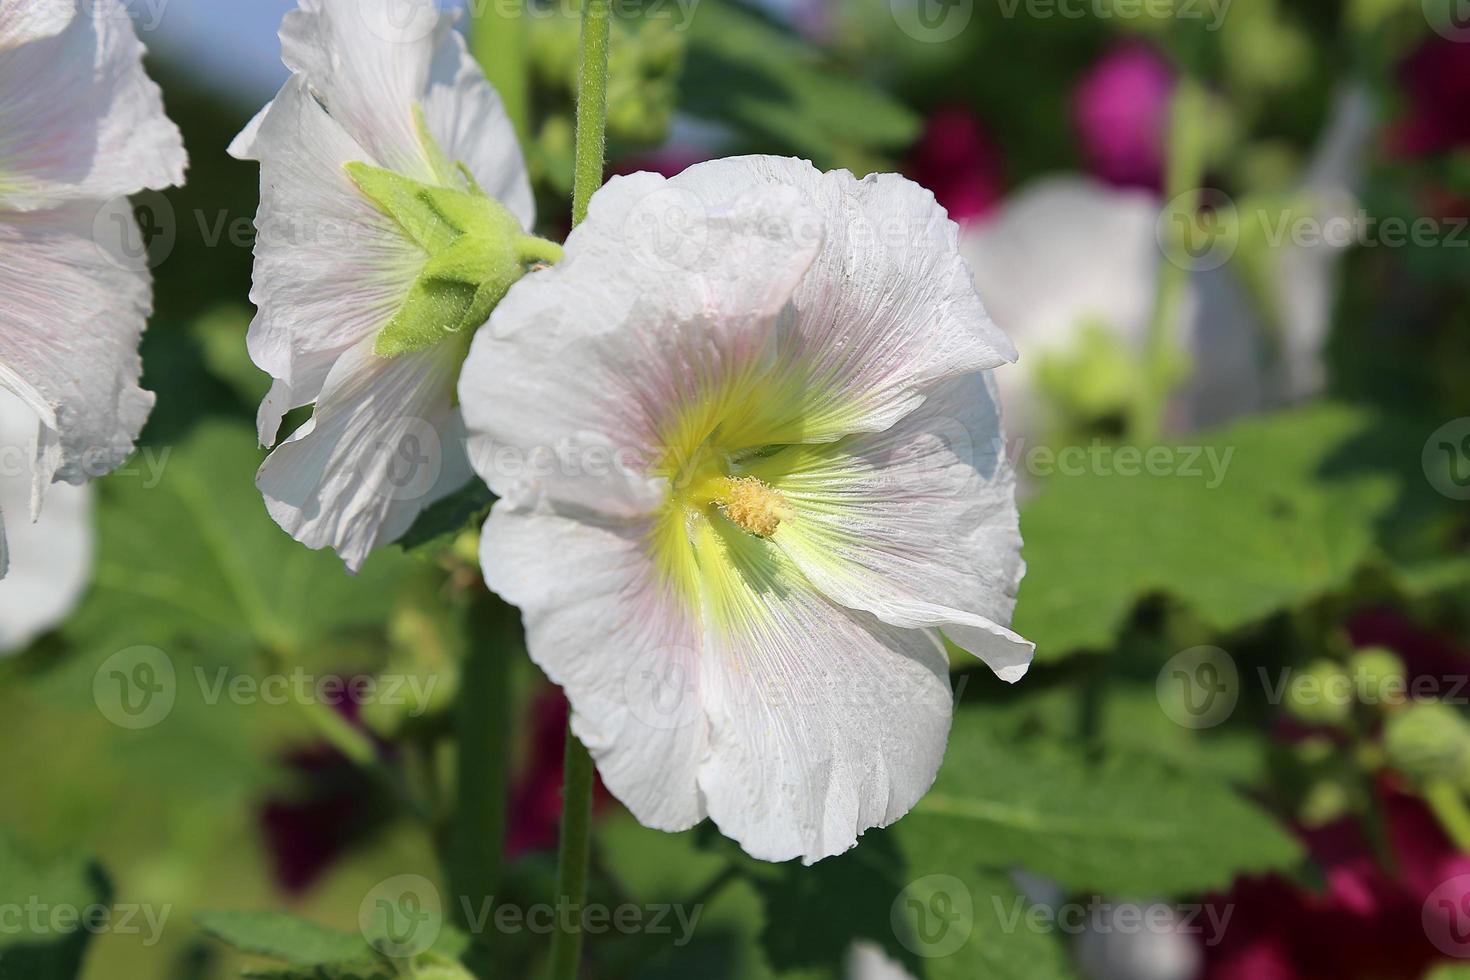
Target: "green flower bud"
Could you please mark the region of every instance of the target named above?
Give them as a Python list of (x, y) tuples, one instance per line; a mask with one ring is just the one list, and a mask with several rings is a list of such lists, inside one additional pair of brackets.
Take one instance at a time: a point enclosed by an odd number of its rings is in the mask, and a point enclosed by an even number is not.
[(1463, 787), (1470, 787), (1470, 725), (1456, 709), (1437, 701), (1415, 702), (1387, 718), (1383, 738), (1385, 751), (1390, 765), (1407, 776), (1421, 782), (1441, 780)]
[(1354, 699), (1354, 690), (1349, 676), (1338, 663), (1324, 658), (1319, 658), (1291, 676), (1286, 689), (1285, 707), (1294, 718), (1308, 724), (1319, 725), (1341, 725), (1350, 718)]
[(1358, 651), (1349, 659), (1349, 670), (1353, 677), (1359, 701), (1369, 705), (1401, 705), (1407, 698), (1407, 679), (1404, 663), (1393, 651), (1382, 647), (1370, 647)]

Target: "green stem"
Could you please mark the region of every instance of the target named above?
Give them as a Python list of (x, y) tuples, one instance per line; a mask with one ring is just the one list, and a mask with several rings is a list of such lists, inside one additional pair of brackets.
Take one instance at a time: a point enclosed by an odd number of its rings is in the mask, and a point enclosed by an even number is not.
[(529, 78), (526, 51), (524, 3), (519, 0), (470, 0), (468, 6), (471, 20), (470, 39), (473, 54), (489, 80), (499, 93), (517, 136), (524, 146), (529, 136)]
[(573, 201), (573, 226), (585, 219), (591, 197), (603, 182), (607, 108), (607, 72), (610, 29), (610, 0), (586, 0), (583, 17), (581, 64), (576, 116)]
[(557, 931), (553, 934), (548, 976), (553, 980), (574, 980), (578, 972), (582, 942), (580, 912), (586, 897), (590, 847), (591, 810), (594, 769), (590, 755), (568, 726), (564, 762), (563, 808), (559, 849), (557, 884), (558, 905), (565, 903), (565, 914), (559, 909), (556, 917)]
[(1449, 782), (1437, 780), (1429, 783), (1424, 787), (1423, 795), (1441, 826), (1460, 851), (1470, 853), (1470, 810), (1458, 788)]
[(457, 797), (449, 847), (449, 876), (456, 920), (466, 927), (466, 911), (483, 908), (498, 889), (506, 834), (508, 783), (511, 735), (510, 653), (506, 641), (514, 632), (517, 612), (491, 593), (476, 594), (467, 613), (467, 644), (456, 708), (457, 754)]
[[(1134, 442), (1146, 445), (1155, 441), (1160, 433), (1169, 394), (1174, 384), (1179, 342), (1176, 331), (1190, 269), (1182, 257), (1164, 242), (1165, 261), (1160, 264), (1154, 306), (1146, 340), (1145, 379), (1134, 405), (1131, 427)], [(1170, 212), (1166, 228), (1174, 230), (1176, 215), (1188, 222), (1195, 222), (1204, 175), (1207, 93), (1190, 74), (1181, 74), (1171, 106), (1164, 199)]]
[(527, 263), (538, 262), (552, 264), (560, 261), (563, 256), (563, 249), (561, 245), (552, 241), (532, 236), (528, 236), (520, 239), (517, 244), (517, 249), (520, 259)]
[[(556, 915), (557, 931), (553, 934), (548, 971), (549, 980), (576, 980), (581, 957), (582, 935), (579, 915), (586, 895), (590, 849), (591, 808), (594, 771), (590, 755), (568, 726), (564, 766), (563, 804), (557, 874), (557, 902), (565, 902), (569, 912)], [(603, 181), (607, 108), (607, 72), (610, 29), (610, 0), (587, 0), (583, 12), (580, 77), (577, 106), (573, 198), (573, 225), (579, 224), (586, 218), (591, 198)], [(573, 909), (579, 914), (576, 922), (571, 921)]]

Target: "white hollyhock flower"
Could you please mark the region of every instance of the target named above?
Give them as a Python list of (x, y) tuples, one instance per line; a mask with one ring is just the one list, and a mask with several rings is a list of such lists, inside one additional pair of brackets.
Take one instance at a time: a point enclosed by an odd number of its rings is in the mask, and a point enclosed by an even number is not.
[(573, 729), (593, 755), (606, 786), (646, 825), (676, 831), (707, 817), (761, 859), (813, 861), (848, 849), (865, 829), (897, 821), (930, 787), (944, 751), (952, 708), (942, 632), (1012, 682), (1027, 670), (1033, 647), (1006, 628), (1022, 572), (1013, 475), (1004, 459), (989, 370), (1014, 359), (1014, 349), (986, 316), (956, 247), (957, 230), (927, 191), (895, 175), (824, 174), (797, 160), (751, 156), (698, 165), (669, 180), (647, 172), (614, 179), (594, 196), (589, 218), (570, 235), (563, 261), (516, 284), (475, 340), (459, 384), (476, 468), (500, 497), (484, 530), (482, 562), (488, 585), (522, 609), (531, 655), (569, 695)]
[[(0, 385), (14, 393), (32, 416), (24, 450), (29, 462), (29, 507), (33, 521), (40, 513), (46, 488), (55, 481), (77, 485), (110, 471), (126, 459), (152, 407), (154, 396), (139, 387), (141, 364), (137, 349), (151, 306), (151, 282), (127, 194), (181, 183), (186, 159), (178, 131), (164, 115), (160, 93), (142, 70), (143, 49), (120, 0), (42, 0), (0, 5), (0, 296)], [(20, 595), (21, 588), (5, 582), (0, 594)], [(8, 562), (0, 541), (0, 574)], [(14, 495), (7, 491), (5, 504), (14, 511)]]
[[(960, 247), (974, 274), (977, 289), (993, 317), (1028, 355), (1016, 371), (999, 372), (997, 378), (1012, 435), (1032, 440), (1045, 434), (1049, 420), (1040, 375), (1049, 358), (1068, 355), (1090, 340), (1104, 335), (1128, 363), (1137, 364), (1143, 356), (1163, 256), (1155, 236), (1161, 203), (1150, 192), (1116, 189), (1088, 178), (1061, 176), (1040, 179), (1009, 199), (992, 219), (966, 229)], [(1112, 363), (1105, 377), (1092, 365), (1092, 379), (1101, 389), (1087, 393), (1088, 407), (1098, 410), (1123, 409), (1135, 386), (1121, 363)]]
[(470, 335), (483, 321), (500, 290), (537, 254), (517, 252), (534, 217), (529, 181), (514, 132), (498, 96), (469, 55), (448, 14), (439, 14), (431, 0), (304, 0), (286, 16), (281, 31), (283, 59), (294, 76), (231, 146), (231, 154), (261, 162), (261, 194), (252, 299), (259, 310), (247, 337), (252, 359), (276, 380), (258, 412), (261, 443), (274, 444), (285, 412), (315, 402), (314, 415), (270, 455), (256, 476), (270, 513), (283, 528), (311, 548), (333, 547), (355, 571), (373, 548), (401, 536), (421, 510), (470, 478), (453, 386)]
[[(974, 273), (978, 291), (998, 324), (1029, 354), (1020, 370), (997, 376), (1012, 433), (1033, 439), (1045, 434), (1056, 389), (1063, 386), (1070, 401), (1096, 411), (1123, 410), (1136, 388), (1164, 256), (1158, 227), (1163, 203), (1150, 192), (1118, 189), (1084, 177), (1056, 176), (1038, 180), (1011, 197), (994, 217), (965, 229), (960, 246)], [(1181, 427), (1199, 427), (1317, 394), (1324, 385), (1323, 353), (1344, 245), (1315, 233), (1352, 218), (1358, 208), (1355, 192), (1374, 118), (1366, 91), (1348, 87), (1336, 99), (1326, 127), (1296, 191), (1305, 209), (1265, 219), (1281, 238), (1269, 245), (1261, 271), (1269, 296), (1251, 297), (1244, 284), (1241, 255), (1191, 272), (1175, 328), (1185, 368), (1194, 368), (1172, 400), (1171, 419)], [(1085, 349), (1084, 369), (1048, 389), (1043, 380), (1050, 358), (1074, 357)], [(1274, 370), (1263, 369), (1273, 335), (1280, 341)]]

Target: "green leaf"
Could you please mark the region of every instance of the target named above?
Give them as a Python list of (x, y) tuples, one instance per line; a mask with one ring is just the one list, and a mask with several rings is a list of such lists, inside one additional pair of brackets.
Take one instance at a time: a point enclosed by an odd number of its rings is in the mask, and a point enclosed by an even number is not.
[(957, 712), (946, 761), (932, 790), (896, 828), (904, 847), (939, 848), (945, 841), (965, 843), (953, 856), (976, 868), (1018, 868), (1044, 875), (1073, 890), (1139, 897), (1204, 891), (1227, 888), (1237, 875), (1289, 867), (1301, 858), (1300, 846), (1276, 821), (1218, 780), (1166, 767), (1150, 755), (1117, 753), (1092, 761), (1063, 743), (1035, 738), (1013, 742), (999, 735), (981, 710)]
[(376, 954), (361, 936), (327, 928), (286, 913), (262, 910), (258, 911), (211, 911), (198, 913), (194, 919), (205, 932), (243, 952), (279, 960), (295, 965), (315, 967), (335, 964), (358, 963), (370, 967), (376, 962)]
[(448, 545), (462, 532), (473, 527), (477, 529), (483, 523), (495, 498), (486, 485), (479, 479), (473, 479), (463, 488), (443, 498), (424, 510), (398, 543), (406, 551), (441, 548)]
[(1109, 649), (1137, 602), (1149, 595), (1166, 594), (1184, 603), (1207, 626), (1220, 631), (1236, 628), (1342, 588), (1374, 551), (1375, 524), (1391, 510), (1402, 483), (1380, 470), (1337, 467), (1336, 455), (1371, 427), (1375, 418), (1368, 412), (1331, 404), (1249, 421), (1202, 439), (1196, 446), (1173, 448), (1167, 467), (1140, 468), (1140, 476), (1117, 476), (1117, 449), (1106, 465), (1080, 476), (1052, 475), (1040, 495), (1023, 508), (1022, 527), (1028, 570), (1021, 591), (1013, 628), (1037, 643), (1039, 658), (1056, 658), (1079, 649)]
[(99, 544), (94, 590), (63, 632), (82, 646), (116, 650), (140, 643), (163, 647), (183, 640), (210, 650), (216, 661), (239, 660), (264, 648), (291, 660), (316, 652), (350, 628), (381, 624), (388, 611), (380, 597), (393, 592), (414, 563), (395, 552), (375, 554), (355, 578), (331, 552), (307, 550), (273, 523), (253, 479), (262, 456), (248, 427), (212, 420), (198, 426), (185, 442), (155, 455), (142, 454), (103, 482), (98, 515)]
[(690, 22), (690, 40), (681, 87), (682, 109), (690, 114), (736, 127), (760, 142), (786, 148), (809, 157), (820, 167), (846, 166), (855, 151), (877, 152), (902, 148), (918, 136), (920, 121), (911, 110), (823, 59), (796, 38), (760, 18), (726, 3), (707, 0)]
[(99, 913), (110, 903), (110, 887), (98, 866), (84, 859), (40, 863), (22, 852), (8, 836), (0, 832), (0, 909), (9, 909), (14, 915), (0, 931), (0, 978), (8, 980), (71, 980), (80, 974), (84, 954), (92, 932), (83, 927), (84, 917)]

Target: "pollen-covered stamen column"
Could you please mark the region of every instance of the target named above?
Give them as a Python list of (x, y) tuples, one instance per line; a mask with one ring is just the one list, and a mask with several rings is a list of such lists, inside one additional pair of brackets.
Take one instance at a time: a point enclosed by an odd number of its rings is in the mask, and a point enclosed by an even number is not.
[[(557, 901), (566, 905), (567, 913), (556, 915), (557, 931), (553, 934), (548, 974), (551, 980), (573, 980), (577, 976), (582, 942), (580, 915), (586, 894), (590, 846), (591, 809), (594, 769), (589, 753), (568, 727), (564, 767), (563, 808), (558, 860)], [(610, 27), (610, 0), (586, 0), (582, 29), (582, 52), (577, 106), (573, 198), (573, 226), (586, 219), (592, 194), (601, 186), (603, 178), (607, 108), (607, 74)]]

